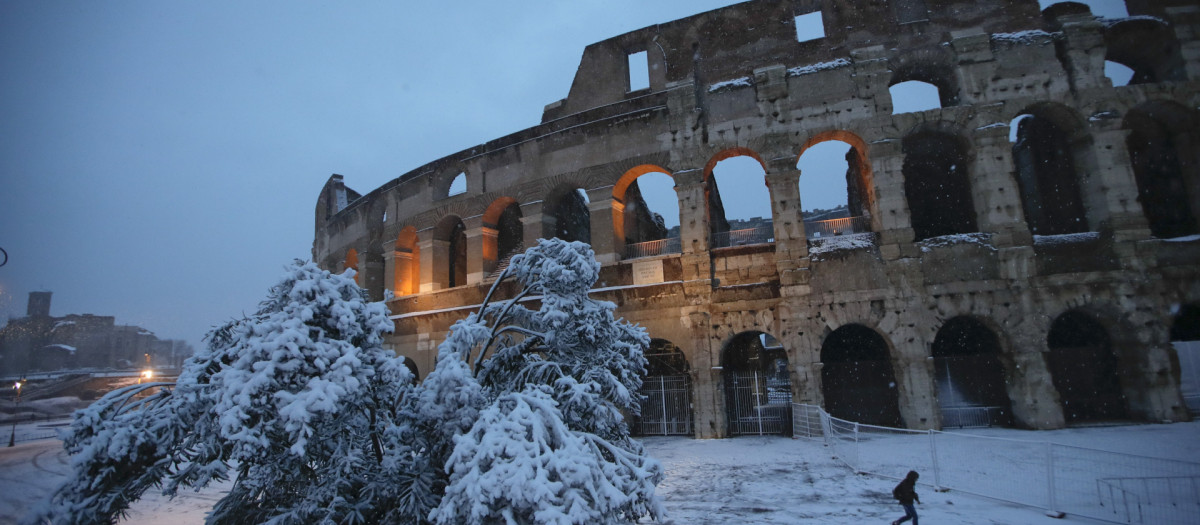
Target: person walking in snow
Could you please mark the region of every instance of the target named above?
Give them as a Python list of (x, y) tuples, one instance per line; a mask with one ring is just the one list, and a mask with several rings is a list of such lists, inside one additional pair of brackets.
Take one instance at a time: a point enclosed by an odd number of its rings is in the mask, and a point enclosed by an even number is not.
[(915, 484), (919, 476), (918, 472), (910, 471), (905, 478), (894, 488), (893, 493), (894, 498), (898, 500), (906, 512), (905, 516), (897, 520), (893, 521), (891, 525), (898, 525), (912, 518), (912, 525), (918, 525), (918, 518), (913, 502), (920, 503), (919, 498), (915, 491)]

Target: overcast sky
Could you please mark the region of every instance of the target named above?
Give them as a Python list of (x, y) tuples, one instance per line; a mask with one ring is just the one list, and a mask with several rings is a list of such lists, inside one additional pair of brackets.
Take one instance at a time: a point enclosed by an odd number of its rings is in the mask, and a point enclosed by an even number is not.
[(0, 246), (10, 255), (0, 271), (0, 322), (24, 315), (28, 291), (54, 291), (52, 314), (94, 313), (197, 344), (209, 327), (254, 309), (290, 259), (310, 257), (316, 195), (331, 173), (342, 173), (351, 187), (364, 193), (428, 161), (537, 124), (544, 105), (566, 96), (585, 45), (627, 32), (735, 3), (727, 0), (652, 1), (617, 0), (438, 2), (436, 7), (420, 7), (414, 2), (67, 1), (9, 0), (0, 3)]

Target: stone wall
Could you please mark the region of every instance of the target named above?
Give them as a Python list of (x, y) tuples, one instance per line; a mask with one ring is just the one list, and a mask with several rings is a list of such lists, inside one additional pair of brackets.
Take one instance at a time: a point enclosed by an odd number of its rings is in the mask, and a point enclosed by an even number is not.
[[(1173, 305), (1200, 302), (1200, 241), (1193, 237), (1159, 238), (1152, 231), (1196, 232), (1200, 211), (1200, 40), (1200, 9), (1186, 2), (1130, 5), (1131, 19), (1101, 20), (1075, 5), (1059, 4), (1039, 13), (1036, 1), (926, 1), (928, 18), (899, 24), (889, 1), (758, 1), (744, 3), (632, 32), (587, 47), (568, 98), (548, 105), (541, 124), (429, 163), (360, 197), (335, 174), (317, 199), (313, 258), (326, 269), (342, 270), (352, 249), (361, 284), (380, 300), (387, 289), (405, 292), (389, 302), (398, 329), (388, 342), (424, 375), (433, 367), (436, 348), (451, 324), (481, 302), (497, 264), (498, 212), (518, 204), (524, 246), (556, 232), (558, 202), (582, 189), (586, 194), (591, 244), (604, 267), (594, 296), (617, 303), (620, 315), (682, 348), (690, 367), (695, 435), (703, 438), (728, 436), (725, 390), (733, 364), (723, 359), (734, 336), (748, 332), (769, 333), (785, 348), (794, 401), (823, 404), (827, 395), (868, 395), (875, 386), (824, 382), (842, 362), (830, 334), (849, 326), (866, 328), (884, 342), (891, 383), (878, 386), (909, 428), (940, 428), (947, 417), (934, 346), (946, 322), (966, 317), (999, 340), (996, 370), (1015, 426), (1058, 429), (1071, 421), (1109, 417), (1156, 421), (1188, 419), (1179, 391), (1178, 361), (1168, 343)], [(808, 238), (802, 218), (797, 159), (807, 148), (832, 139), (852, 146), (849, 181), (870, 230), (843, 238)], [(711, 231), (724, 219), (719, 197), (710, 187), (716, 162), (739, 154), (759, 161), (770, 196), (771, 239), (723, 248)], [(658, 172), (673, 177), (680, 210), (679, 252), (626, 260), (627, 186), (641, 175)], [(937, 86), (942, 108), (894, 114), (889, 86), (911, 79)], [(1155, 173), (1130, 160), (1127, 137), (1154, 137), (1178, 158)], [(1080, 413), (1077, 388), (1094, 379), (1120, 395), (1113, 412)], [(1089, 376), (1061, 363), (1078, 348), (1058, 342), (1063, 337), (1116, 364)], [(1031, 212), (1047, 210), (1069, 217), (1071, 234), (1035, 237)], [(626, 55), (648, 50), (651, 87), (629, 93)], [(792, 17), (821, 10), (826, 38), (798, 42)], [(1061, 167), (1052, 171), (1016, 158), (1010, 134), (1018, 134)], [(451, 287), (446, 272), (451, 245), (466, 242), (466, 283)], [(1106, 58), (1135, 69), (1135, 83), (1115, 88), (1103, 72)], [(1146, 187), (1161, 176), (1186, 197), (1167, 202)], [(1103, 327), (1102, 341), (1079, 335), (1077, 318)], [(931, 238), (919, 221), (931, 216), (953, 218)], [(1173, 206), (1180, 224), (1162, 225), (1155, 206)], [(448, 196), (449, 182), (463, 173), (467, 192)], [(961, 186), (959, 193), (942, 197), (946, 184), (928, 184), (929, 177)], [(936, 158), (953, 150), (961, 161), (940, 168)], [(1136, 42), (1155, 42), (1155, 53), (1137, 53)], [(1057, 132), (1038, 136), (1035, 124)]]

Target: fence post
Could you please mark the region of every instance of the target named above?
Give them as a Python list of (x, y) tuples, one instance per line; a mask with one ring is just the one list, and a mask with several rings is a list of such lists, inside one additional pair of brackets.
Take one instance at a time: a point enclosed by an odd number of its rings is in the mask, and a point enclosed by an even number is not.
[(1051, 517), (1058, 518), (1063, 518), (1065, 514), (1057, 510), (1054, 471), (1054, 464), (1053, 443), (1046, 441), (1047, 462), (1048, 502), (1048, 509), (1046, 514)]
[[(854, 455), (856, 463), (859, 463), (860, 454), (859, 443), (859, 423), (855, 421), (854, 428)], [(852, 467), (856, 472), (861, 473), (862, 471), (860, 467), (862, 465), (856, 465)]]
[(935, 433), (931, 428), (928, 432), (929, 437), (931, 454), (934, 473), (934, 489), (939, 492), (944, 491), (940, 482), (940, 471), (935, 440)]

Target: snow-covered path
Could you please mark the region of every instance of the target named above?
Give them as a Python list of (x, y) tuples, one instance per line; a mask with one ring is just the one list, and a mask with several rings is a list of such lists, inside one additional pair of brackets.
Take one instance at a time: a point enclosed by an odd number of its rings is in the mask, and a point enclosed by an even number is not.
[[(743, 523), (750, 524), (814, 523), (820, 524), (887, 523), (903, 514), (889, 494), (895, 481), (854, 474), (831, 458), (830, 451), (819, 442), (772, 437), (746, 437), (722, 440), (695, 440), (683, 438), (648, 438), (643, 440), (650, 455), (662, 461), (668, 476), (659, 487), (669, 513), (667, 523), (674, 525)], [(977, 434), (1031, 440), (1047, 440), (1066, 444), (1182, 460), (1200, 461), (1200, 422), (1165, 425), (1138, 425), (1039, 432), (998, 429), (968, 431)], [(38, 500), (45, 497), (67, 474), (69, 461), (57, 440), (40, 440), (0, 449), (0, 524), (15, 523)], [(917, 508), (924, 523), (974, 525), (1070, 525), (1096, 522), (1074, 516), (1061, 520), (1045, 517), (1040, 509), (1009, 504), (953, 492), (937, 493), (925, 486), (917, 486), (924, 503)], [(228, 483), (199, 493), (183, 492), (172, 501), (153, 493), (135, 504), (125, 524), (199, 524)]]

